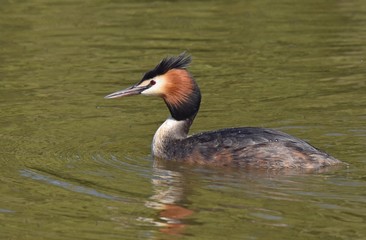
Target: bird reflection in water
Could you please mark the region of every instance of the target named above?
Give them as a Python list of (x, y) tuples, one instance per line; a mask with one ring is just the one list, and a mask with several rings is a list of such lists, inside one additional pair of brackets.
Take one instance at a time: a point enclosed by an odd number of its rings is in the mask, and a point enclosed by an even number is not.
[(176, 171), (165, 169), (158, 161), (154, 161), (152, 183), (154, 195), (150, 197), (149, 201), (146, 201), (145, 206), (158, 210), (158, 219), (142, 219), (161, 227), (160, 232), (170, 235), (182, 235), (186, 227), (184, 219), (192, 215), (195, 211), (188, 209), (181, 204), (184, 200), (184, 191), (183, 182), (184, 180), (182, 174)]

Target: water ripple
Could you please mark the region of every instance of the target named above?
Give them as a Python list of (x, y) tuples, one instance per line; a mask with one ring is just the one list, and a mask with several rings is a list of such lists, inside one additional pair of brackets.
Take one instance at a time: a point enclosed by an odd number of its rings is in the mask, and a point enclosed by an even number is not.
[(20, 170), (20, 175), (24, 177), (30, 178), (34, 180), (43, 182), (75, 192), (89, 195), (101, 198), (112, 200), (123, 200), (119, 197), (118, 197), (100, 192), (94, 189), (82, 186), (69, 183), (49, 176), (43, 175), (32, 170), (28, 169), (22, 169), (24, 170)]

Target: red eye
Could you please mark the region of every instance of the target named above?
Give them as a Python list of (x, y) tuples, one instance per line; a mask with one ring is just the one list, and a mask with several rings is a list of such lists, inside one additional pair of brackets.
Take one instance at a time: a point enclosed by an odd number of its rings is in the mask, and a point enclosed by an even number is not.
[(156, 84), (155, 80), (151, 80), (150, 83), (150, 85), (155, 85)]

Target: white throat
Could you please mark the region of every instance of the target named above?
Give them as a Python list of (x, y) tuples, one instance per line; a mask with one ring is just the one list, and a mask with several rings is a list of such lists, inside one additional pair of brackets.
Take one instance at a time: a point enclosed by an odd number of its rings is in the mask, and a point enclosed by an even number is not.
[(153, 138), (152, 147), (152, 152), (155, 157), (169, 159), (168, 151), (169, 153), (169, 145), (172, 144), (175, 140), (184, 139), (187, 137), (190, 125), (189, 120), (183, 120), (179, 121), (169, 117), (158, 129), (155, 134)]

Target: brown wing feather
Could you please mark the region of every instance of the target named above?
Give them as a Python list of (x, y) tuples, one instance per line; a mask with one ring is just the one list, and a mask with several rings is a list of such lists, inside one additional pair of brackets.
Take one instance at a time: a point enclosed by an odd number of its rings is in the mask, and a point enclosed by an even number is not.
[(276, 169), (285, 168), (318, 168), (335, 164), (341, 162), (326, 153), (319, 150), (302, 140), (282, 132), (270, 129), (258, 128), (236, 128), (234, 129), (226, 129), (194, 135), (186, 139), (178, 140), (179, 148), (179, 152), (175, 153), (177, 160), (220, 166), (229, 165), (258, 168)]

